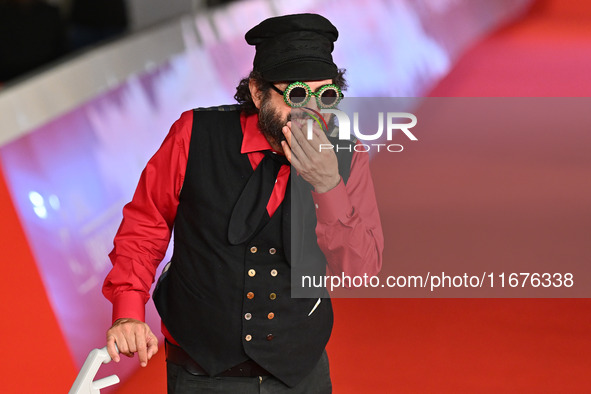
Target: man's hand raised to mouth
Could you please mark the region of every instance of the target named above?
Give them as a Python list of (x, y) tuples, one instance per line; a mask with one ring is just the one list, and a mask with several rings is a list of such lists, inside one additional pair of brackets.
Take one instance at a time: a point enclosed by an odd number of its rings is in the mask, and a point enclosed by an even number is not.
[(307, 129), (306, 120), (301, 118), (295, 119), (292, 118), (282, 130), (286, 140), (281, 142), (283, 150), (287, 158), (295, 169), (306, 181), (312, 185), (317, 193), (324, 193), (336, 187), (340, 182), (341, 178), (338, 169), (338, 163), (336, 155), (333, 149), (320, 149), (321, 145), (332, 145), (325, 134), (316, 123), (314, 125), (312, 139), (307, 139)]

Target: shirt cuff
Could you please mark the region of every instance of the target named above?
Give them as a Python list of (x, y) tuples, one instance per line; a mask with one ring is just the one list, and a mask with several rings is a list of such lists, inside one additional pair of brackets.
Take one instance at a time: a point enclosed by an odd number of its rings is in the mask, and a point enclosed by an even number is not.
[(336, 187), (324, 193), (317, 193), (312, 190), (312, 196), (315, 204), (317, 221), (321, 223), (332, 223), (338, 220), (344, 223), (353, 215), (353, 207), (350, 201), (347, 193), (345, 184), (342, 179)]
[(145, 322), (145, 303), (142, 294), (136, 291), (127, 291), (120, 294), (115, 298), (113, 300), (113, 315), (112, 317), (113, 323), (117, 320), (123, 318), (131, 318)]

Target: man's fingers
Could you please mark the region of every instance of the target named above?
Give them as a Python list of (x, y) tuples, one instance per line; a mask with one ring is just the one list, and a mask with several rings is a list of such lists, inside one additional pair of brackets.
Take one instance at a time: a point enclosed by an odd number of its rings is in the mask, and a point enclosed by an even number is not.
[[(295, 155), (302, 158), (309, 158), (313, 156), (318, 151), (319, 143), (317, 136), (314, 133), (312, 140), (308, 140), (307, 133), (302, 129), (306, 126), (300, 124), (292, 128), (292, 143), (291, 145)], [(296, 150), (296, 144), (299, 145)]]
[(287, 159), (290, 163), (295, 169), (297, 172), (299, 169), (301, 164), (297, 157), (293, 154), (291, 149), (288, 145), (286, 141), (282, 141), (282, 145), (284, 153)]
[(291, 142), (288, 147), (289, 156), (285, 149), (284, 150), (286, 157), (290, 163), (296, 167), (296, 171), (300, 169), (296, 163), (296, 160), (300, 157), (305, 156), (298, 142), (295, 138), (290, 138)]
[(283, 132), (292, 153), (292, 159), (289, 161), (293, 163), (293, 156), (297, 157), (301, 160), (305, 160), (314, 155), (316, 151), (319, 151), (319, 145), (318, 138), (314, 137), (310, 142), (303, 131), (301, 122), (295, 121), (294, 123), (288, 122), (289, 127), (284, 125)]
[(135, 337), (135, 344), (136, 344), (139, 361), (141, 366), (144, 367), (147, 365), (148, 358), (147, 353), (147, 349), (145, 332), (143, 330), (141, 331), (136, 332)]
[(282, 131), (286, 139), (287, 143), (287, 144), (291, 146), (291, 121), (287, 123), (287, 125), (282, 128)]
[(282, 149), (283, 147), (283, 152), (285, 155), (288, 161), (291, 163), (292, 159), (292, 155), (291, 150), (287, 141), (281, 141)]
[(132, 357), (133, 353), (130, 351), (130, 347), (126, 337), (124, 336), (120, 336), (117, 340), (117, 345), (119, 349), (119, 352), (127, 357)]
[(327, 135), (322, 129), (314, 127), (313, 130), (314, 135), (314, 139), (317, 139), (319, 143), (324, 144), (324, 143), (328, 143), (330, 142)]
[(158, 352), (158, 341), (156, 337), (153, 333), (150, 333), (147, 339), (147, 356), (149, 361), (152, 357), (152, 356)]
[[(283, 132), (286, 138), (286, 141), (282, 141), (283, 152), (290, 163), (294, 166), (296, 170), (299, 170), (300, 163), (297, 159), (297, 155), (293, 149), (301, 151), (296, 140), (292, 139), (292, 135), (291, 128), (287, 126), (283, 127)], [(291, 126), (291, 122), (288, 122), (288, 125)]]
[(129, 318), (123, 318), (117, 320), (107, 332), (107, 350), (112, 359), (118, 362), (121, 359), (117, 353), (116, 344), (119, 350), (119, 354), (123, 354), (131, 358), (137, 351), (140, 364), (145, 367), (148, 361), (157, 351), (158, 341), (155, 335), (153, 334), (148, 325), (141, 321)]
[(107, 339), (107, 350), (109, 355), (113, 361), (118, 362), (120, 361), (120, 357), (116, 347), (115, 345), (116, 341), (114, 336), (109, 336)]
[[(107, 343), (110, 354), (113, 360), (118, 361), (120, 360), (120, 353), (128, 357), (133, 357), (132, 345), (135, 349), (135, 340), (130, 326), (125, 323), (117, 322), (107, 331)], [(109, 348), (111, 342), (114, 344)], [(117, 353), (117, 349), (119, 350), (119, 356)], [(116, 343), (117, 348), (114, 348)]]
[(130, 351), (130, 346), (126, 336), (119, 333), (115, 333), (115, 339), (119, 350), (119, 354), (122, 354), (128, 357), (132, 357), (134, 353)]

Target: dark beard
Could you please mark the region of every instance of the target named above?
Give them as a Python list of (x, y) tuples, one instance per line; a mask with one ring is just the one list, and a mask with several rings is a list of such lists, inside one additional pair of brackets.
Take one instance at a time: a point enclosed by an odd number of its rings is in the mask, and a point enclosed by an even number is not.
[(280, 146), (282, 141), (285, 140), (282, 130), (290, 119), (291, 115), (289, 114), (286, 119), (282, 119), (280, 114), (273, 108), (269, 99), (264, 99), (259, 110), (258, 123), (259, 127), (264, 136), (268, 139), (270, 143), (274, 143)]

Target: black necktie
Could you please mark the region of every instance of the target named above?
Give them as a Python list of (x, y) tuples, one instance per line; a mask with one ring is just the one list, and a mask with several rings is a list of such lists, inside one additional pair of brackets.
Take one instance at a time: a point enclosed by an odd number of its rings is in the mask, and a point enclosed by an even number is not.
[(228, 239), (231, 244), (236, 245), (245, 242), (253, 236), (267, 214), (266, 208), (272, 193), (277, 177), (279, 171), (282, 165), (289, 165), (289, 162), (284, 155), (275, 154), (270, 151), (264, 151), (264, 157), (251, 176), (236, 203), (232, 212), (229, 224), (228, 235)]

